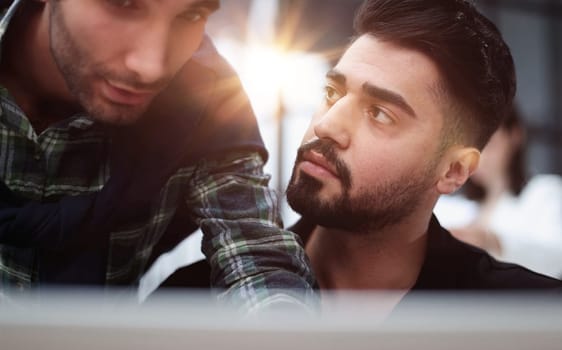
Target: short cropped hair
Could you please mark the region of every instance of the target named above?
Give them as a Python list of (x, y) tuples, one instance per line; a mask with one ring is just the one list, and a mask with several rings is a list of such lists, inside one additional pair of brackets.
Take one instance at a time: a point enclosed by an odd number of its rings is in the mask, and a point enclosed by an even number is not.
[[(523, 136), (520, 135), (521, 139), (513, 148), (507, 166), (508, 188), (510, 193), (518, 197), (526, 185), (529, 178), (527, 171), (526, 156), (527, 147), (526, 140), (526, 127), (519, 109), (515, 106), (499, 126), (499, 130), (503, 130), (510, 134), (510, 139), (515, 132), (519, 131)], [(470, 177), (461, 189), (463, 195), (469, 199), (479, 202), (483, 202), (487, 194), (486, 190), (483, 185), (478, 184)]]
[(444, 136), (448, 144), (459, 142), (482, 149), (494, 132), (511, 109), (516, 89), (515, 69), (512, 56), (497, 27), (477, 10), (472, 3), (464, 0), (366, 0), (359, 9), (354, 20), (354, 28), (357, 36), (368, 34), (380, 40), (391, 42), (422, 52), (435, 62), (443, 77), (441, 92), (451, 101), (445, 113)]

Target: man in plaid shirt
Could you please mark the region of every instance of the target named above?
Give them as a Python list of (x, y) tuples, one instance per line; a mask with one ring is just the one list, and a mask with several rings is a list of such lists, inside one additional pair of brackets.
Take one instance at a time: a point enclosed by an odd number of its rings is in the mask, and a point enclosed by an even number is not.
[(202, 248), (211, 267), (211, 286), (219, 289), (222, 299), (235, 299), (243, 307), (252, 308), (284, 302), (300, 305), (312, 295), (313, 277), (303, 250), (295, 234), (282, 230), (275, 192), (267, 187), (268, 179), (262, 169), (267, 156), (250, 106), (236, 75), (218, 54), (204, 32), (206, 18), (220, 6), (216, 0), (34, 0), (22, 2), (14, 1), (4, 18), (13, 16), (2, 40), (2, 60), (0, 66), (0, 270), (0, 287), (3, 292), (34, 289), (43, 285), (135, 286), (146, 269), (156, 244), (170, 235), (187, 235), (199, 226), (204, 232)]

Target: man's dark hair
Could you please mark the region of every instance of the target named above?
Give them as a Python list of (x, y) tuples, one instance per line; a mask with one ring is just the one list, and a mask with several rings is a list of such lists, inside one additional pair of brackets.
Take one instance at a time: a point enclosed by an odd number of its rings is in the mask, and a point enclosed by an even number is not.
[(387, 41), (422, 52), (435, 62), (444, 78), (438, 90), (442, 96), (451, 100), (446, 109), (443, 134), (447, 145), (457, 142), (482, 149), (511, 108), (516, 88), (514, 63), (509, 49), (495, 25), (481, 14), (470, 2), (463, 0), (366, 0), (361, 6), (356, 14), (354, 25), (357, 35), (370, 34), (380, 40)]
[[(526, 184), (528, 179), (525, 157), (526, 149), (525, 134), (525, 127), (519, 111), (515, 106), (503, 121), (499, 128), (500, 130), (504, 130), (510, 134), (518, 131), (523, 134), (520, 142), (512, 152), (508, 165), (507, 173), (508, 177), (508, 188), (511, 194), (518, 196), (521, 192)], [(480, 202), (484, 200), (487, 194), (485, 188), (469, 178), (462, 188), (461, 193), (468, 198)]]

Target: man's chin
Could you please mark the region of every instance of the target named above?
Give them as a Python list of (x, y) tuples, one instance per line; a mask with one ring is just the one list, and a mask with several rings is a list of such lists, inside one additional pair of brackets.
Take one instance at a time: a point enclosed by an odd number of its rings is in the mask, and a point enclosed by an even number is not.
[(125, 126), (134, 124), (140, 119), (140, 115), (130, 116), (125, 116), (121, 115), (117, 116), (99, 116), (93, 115), (92, 118), (97, 121), (104, 124), (120, 126)]
[(327, 196), (322, 193), (323, 188), (322, 184), (312, 177), (308, 178), (305, 177), (296, 182), (291, 182), (286, 191), (287, 201), (291, 208), (296, 212), (304, 216), (315, 214), (322, 208), (329, 206), (334, 199), (332, 198), (323, 198)]
[(95, 120), (102, 123), (106, 124), (115, 125), (130, 125), (136, 123), (145, 113), (147, 109), (147, 106), (138, 107), (124, 106), (112, 106), (109, 108), (105, 106), (104, 107), (92, 108), (87, 109), (88, 114)]

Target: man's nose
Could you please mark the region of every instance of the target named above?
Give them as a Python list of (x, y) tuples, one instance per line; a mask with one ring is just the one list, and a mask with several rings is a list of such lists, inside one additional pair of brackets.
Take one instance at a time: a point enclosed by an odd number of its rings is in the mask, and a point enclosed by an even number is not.
[(332, 105), (329, 109), (317, 117), (314, 123), (314, 132), (317, 137), (322, 138), (328, 138), (332, 140), (341, 148), (347, 148), (350, 144), (353, 125), (353, 108), (347, 97), (343, 97)]
[(166, 77), (170, 46), (169, 30), (166, 25), (153, 25), (138, 33), (139, 35), (126, 55), (125, 60), (125, 65), (128, 70), (136, 75), (138, 82), (148, 85), (157, 83)]

